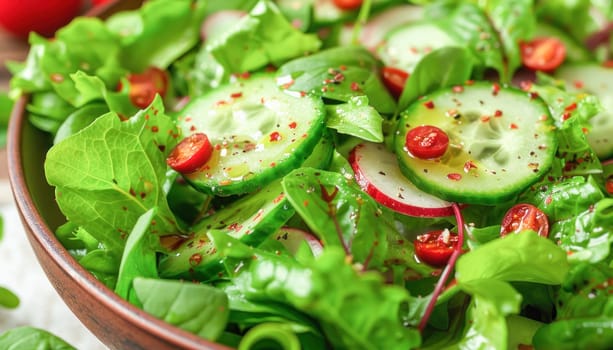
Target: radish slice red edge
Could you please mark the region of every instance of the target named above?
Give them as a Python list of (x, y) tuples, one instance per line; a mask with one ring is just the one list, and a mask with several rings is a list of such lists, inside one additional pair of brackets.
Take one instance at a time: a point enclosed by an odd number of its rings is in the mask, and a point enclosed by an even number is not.
[(274, 238), (283, 244), (283, 245), (291, 254), (295, 254), (302, 243), (302, 242), (306, 242), (310, 248), (313, 256), (317, 257), (321, 254), (323, 250), (323, 246), (321, 242), (312, 234), (306, 231), (296, 228), (288, 227), (284, 227), (275, 233)]
[(386, 149), (383, 144), (364, 142), (355, 147), (350, 153), (349, 161), (355, 173), (356, 181), (364, 191), (381, 204), (393, 210), (405, 215), (420, 217), (438, 217), (454, 215), (452, 203), (431, 195), (420, 190), (401, 173), (395, 155)]

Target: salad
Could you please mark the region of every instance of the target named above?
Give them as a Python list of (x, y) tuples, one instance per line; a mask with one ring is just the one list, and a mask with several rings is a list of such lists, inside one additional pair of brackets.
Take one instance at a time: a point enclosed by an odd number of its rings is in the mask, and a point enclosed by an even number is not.
[(29, 122), (49, 133), (52, 142), (43, 167), (67, 222), (56, 229), (57, 237), (81, 265), (123, 298), (159, 318), (215, 342), (242, 349), (442, 349), (608, 349), (613, 343), (613, 139), (613, 72), (607, 24), (613, 17), (611, 3), (599, 1), (459, 1), (343, 0), (327, 1), (257, 0), (233, 1), (151, 0), (138, 10), (118, 13), (106, 20), (79, 17), (49, 40), (31, 34), (28, 60), (10, 64), (12, 96), (29, 93)]

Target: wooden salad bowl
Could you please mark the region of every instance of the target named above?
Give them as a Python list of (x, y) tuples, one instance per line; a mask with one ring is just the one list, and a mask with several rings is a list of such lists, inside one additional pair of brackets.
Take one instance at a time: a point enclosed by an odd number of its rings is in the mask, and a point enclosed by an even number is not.
[[(25, 108), (28, 100), (27, 96), (22, 96), (16, 103), (9, 123), (7, 150), (9, 178), (18, 212), (35, 255), (54, 288), (70, 309), (89, 330), (110, 348), (123, 350), (134, 349), (152, 350), (177, 349), (228, 349), (227, 347), (208, 341), (156, 318), (122, 299), (81, 266), (60, 243), (54, 233), (55, 229), (65, 221), (55, 201), (54, 189), (47, 184), (44, 174), (43, 165), (46, 153), (51, 145), (50, 137), (30, 124)], [(121, 0), (108, 3), (89, 14), (104, 18), (117, 11), (138, 7), (143, 1)]]

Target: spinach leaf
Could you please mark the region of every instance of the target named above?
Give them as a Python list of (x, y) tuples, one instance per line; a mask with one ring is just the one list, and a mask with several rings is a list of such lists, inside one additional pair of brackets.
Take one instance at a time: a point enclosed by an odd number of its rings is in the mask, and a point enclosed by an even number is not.
[(383, 119), (379, 113), (368, 104), (368, 98), (365, 96), (356, 96), (351, 98), (347, 103), (331, 105), (326, 106), (327, 114), (327, 119), (326, 124), (328, 127), (336, 130), (340, 133), (354, 136), (364, 140), (375, 142), (383, 142), (383, 134), (382, 125)]
[(272, 1), (266, 0), (261, 0), (254, 7), (248, 15), (240, 19), (234, 26), (211, 42), (207, 43), (207, 49), (226, 70), (231, 73), (239, 73), (256, 70), (264, 67), (269, 64), (278, 66), (292, 58), (299, 57), (307, 53), (318, 51), (321, 43), (314, 34), (305, 34), (294, 28), (287, 20)]
[(422, 58), (417, 65), (407, 82), (399, 99), (398, 107), (398, 111), (403, 111), (413, 102), (419, 98), (439, 88), (455, 85), (460, 85), (465, 83), (471, 76), (473, 65), (473, 60), (468, 50), (460, 47), (445, 47), (433, 51)]
[(419, 346), (420, 336), (417, 330), (404, 327), (402, 316), (410, 298), (406, 290), (398, 286), (385, 284), (381, 275), (377, 271), (358, 273), (353, 265), (349, 263), (343, 249), (329, 245), (310, 267), (302, 266), (293, 259), (275, 254), (256, 251), (257, 258), (247, 257), (234, 262), (236, 270), (233, 282), (242, 292), (247, 300), (276, 302), (288, 304), (318, 320), (333, 348), (364, 349), (384, 348), (389, 349), (405, 349)]
[(128, 237), (121, 261), (115, 291), (119, 296), (140, 307), (139, 300), (133, 292), (133, 280), (138, 277), (147, 278), (158, 278), (156, 253), (153, 248), (152, 239), (157, 239), (157, 236), (151, 234), (151, 231), (154, 227), (152, 221), (156, 213), (156, 207), (148, 211), (141, 216), (136, 223), (133, 229)]
[(47, 331), (38, 328), (26, 326), (11, 329), (5, 332), (0, 335), (0, 348), (8, 350), (28, 349), (45, 350), (77, 350), (74, 347), (59, 337)]
[(558, 293), (556, 300), (556, 319), (588, 318), (605, 316), (609, 317), (613, 317), (613, 299), (611, 296), (613, 292), (613, 286), (610, 282), (613, 277), (613, 267), (609, 266), (605, 263), (594, 263), (581, 262), (572, 266)]
[(540, 21), (551, 23), (565, 32), (570, 34), (573, 38), (580, 42), (584, 41), (588, 35), (596, 31), (599, 27), (591, 11), (592, 5), (592, 0), (537, 0), (535, 7), (536, 13)]
[(460, 288), (472, 296), (473, 300), (467, 314), (467, 324), (469, 325), (463, 338), (456, 346), (460, 349), (502, 349), (506, 348), (508, 340), (508, 332), (506, 318), (509, 315), (518, 313), (521, 300), (521, 295), (516, 292), (511, 285), (505, 282), (493, 279), (485, 279), (483, 280), (473, 280), (459, 284)]
[(396, 103), (379, 78), (380, 64), (374, 56), (363, 47), (355, 46), (329, 48), (308, 56), (294, 59), (280, 67), (277, 74), (280, 85), (290, 91), (298, 93), (310, 93), (333, 101), (348, 102), (352, 97), (366, 95), (370, 103), (380, 114), (394, 114), (396, 107)]
[(117, 259), (121, 256), (126, 238), (140, 216), (153, 207), (158, 207), (156, 218), (156, 233), (160, 235), (177, 232), (175, 219), (167, 204), (165, 188), (167, 180), (166, 153), (176, 144), (177, 130), (171, 119), (164, 114), (162, 102), (159, 96), (149, 108), (143, 110), (130, 119), (123, 121), (113, 112), (101, 117), (80, 132), (55, 145), (49, 151), (44, 165), (48, 183), (56, 187), (57, 203), (69, 220), (82, 227), (103, 245)]
[(323, 171), (310, 168), (302, 168), (294, 171), (286, 176), (282, 182), (286, 194), (289, 201), (298, 213), (311, 229), (322, 241), (325, 247), (340, 247), (357, 262), (364, 264), (364, 268), (374, 268), (382, 266), (387, 255), (388, 245), (388, 237), (397, 234), (393, 226), (393, 217), (391, 212), (382, 210), (375, 201), (363, 192), (355, 187), (355, 183), (349, 181), (339, 173)]
[(197, 45), (200, 39), (200, 27), (205, 14), (206, 2), (196, 2), (185, 0), (161, 1), (146, 2), (139, 10), (120, 12), (110, 17), (106, 22), (107, 27), (121, 39), (121, 50), (119, 54), (119, 58), (122, 65), (131, 71), (141, 72), (151, 65), (164, 69), (177, 59)]
[(549, 284), (561, 284), (569, 268), (566, 252), (551, 241), (537, 235), (532, 231), (526, 231), (519, 234), (508, 235), (502, 238), (491, 241), (480, 246), (476, 249), (461, 256), (458, 260), (456, 267), (456, 277), (458, 284), (481, 279), (494, 279), (502, 281), (522, 281)]
[(171, 324), (210, 340), (215, 340), (221, 335), (226, 327), (229, 313), (227, 296), (224, 292), (214, 287), (202, 284), (172, 280), (153, 279), (138, 277), (133, 280), (134, 291), (142, 305), (143, 310)]

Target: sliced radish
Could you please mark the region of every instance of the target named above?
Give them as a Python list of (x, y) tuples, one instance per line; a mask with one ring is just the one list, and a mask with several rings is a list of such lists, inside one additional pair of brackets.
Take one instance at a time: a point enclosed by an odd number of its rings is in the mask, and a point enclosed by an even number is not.
[(296, 253), (301, 245), (305, 242), (307, 243), (315, 257), (319, 256), (323, 250), (323, 246), (321, 242), (312, 234), (306, 231), (297, 228), (287, 227), (283, 227), (274, 235), (275, 239), (281, 242), (286, 249), (292, 254)]
[(248, 13), (238, 10), (222, 10), (212, 14), (206, 18), (202, 24), (200, 33), (202, 40), (212, 40), (220, 34), (224, 32), (236, 22)]
[[(359, 37), (359, 42), (368, 49), (374, 52), (379, 44), (383, 41), (388, 32), (400, 25), (421, 19), (423, 15), (423, 7), (414, 5), (399, 5), (387, 9), (373, 16), (363, 27)], [(351, 44), (354, 28), (353, 24), (347, 24), (342, 27), (339, 38), (340, 44), (345, 45)]]
[(401, 173), (395, 155), (386, 149), (383, 144), (364, 142), (355, 147), (351, 152), (349, 161), (355, 173), (356, 180), (363, 190), (381, 204), (393, 210), (406, 215), (420, 217), (437, 217), (453, 215), (452, 203), (431, 195), (420, 190)]

